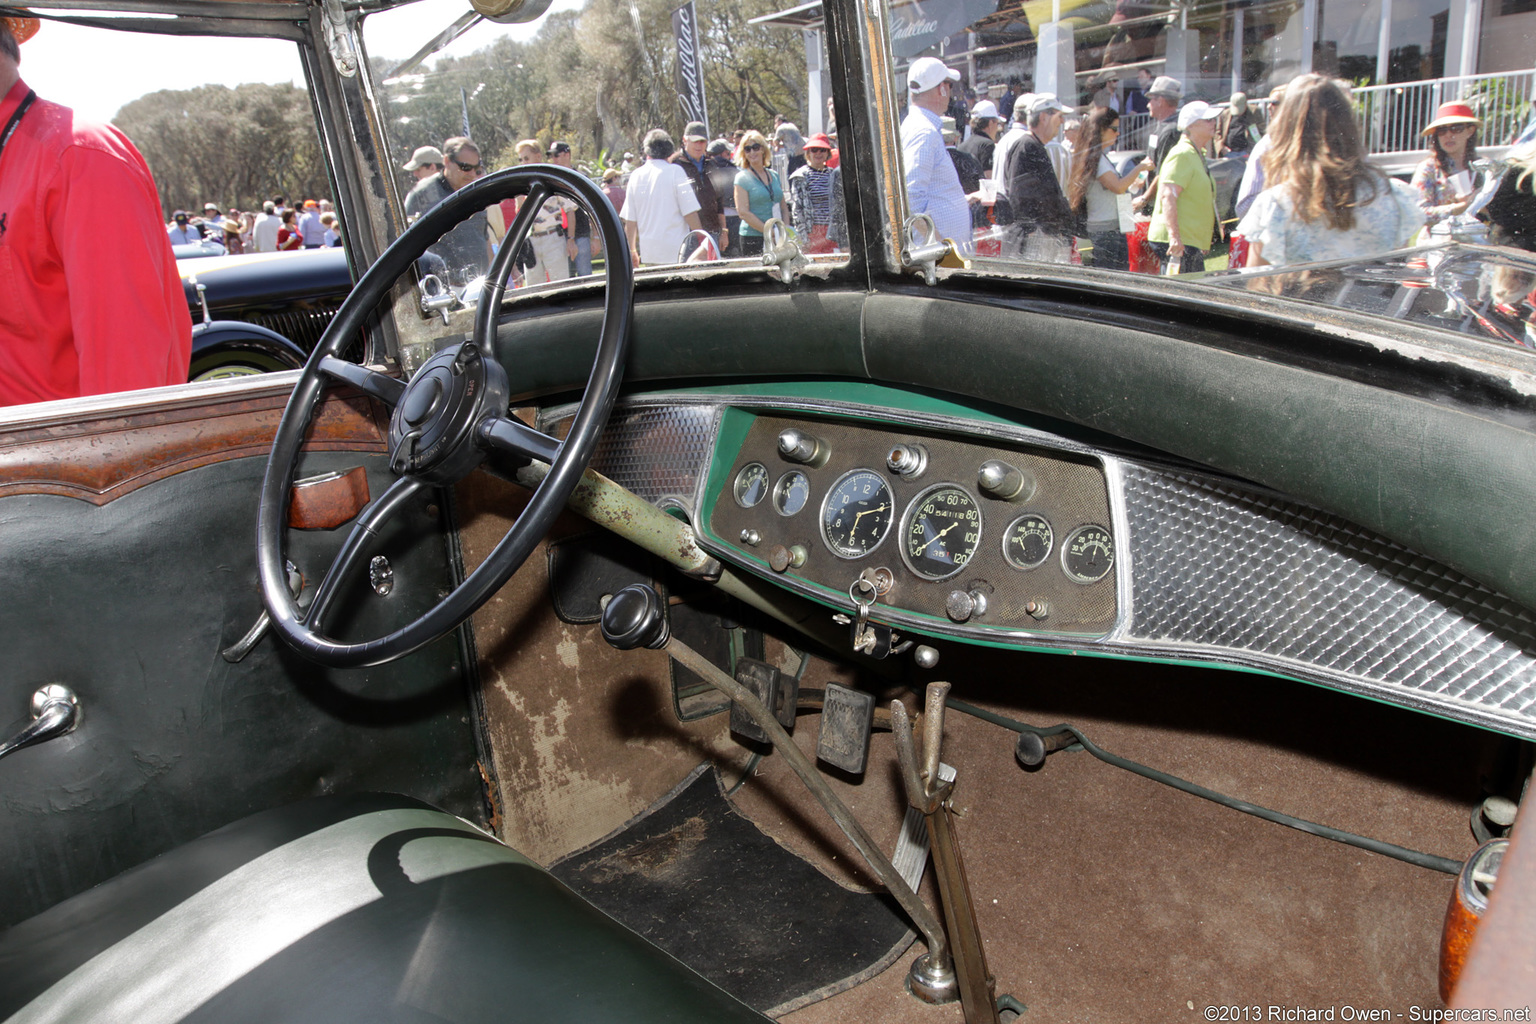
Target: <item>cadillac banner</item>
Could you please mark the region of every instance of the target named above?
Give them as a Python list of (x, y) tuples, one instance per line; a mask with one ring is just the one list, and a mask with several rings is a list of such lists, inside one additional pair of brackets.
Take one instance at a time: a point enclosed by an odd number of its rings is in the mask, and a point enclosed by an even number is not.
[(672, 13), (672, 24), (677, 45), (677, 58), (675, 66), (675, 88), (683, 122), (699, 121), (708, 126), (708, 116), (705, 92), (704, 74), (695, 4), (691, 0)]

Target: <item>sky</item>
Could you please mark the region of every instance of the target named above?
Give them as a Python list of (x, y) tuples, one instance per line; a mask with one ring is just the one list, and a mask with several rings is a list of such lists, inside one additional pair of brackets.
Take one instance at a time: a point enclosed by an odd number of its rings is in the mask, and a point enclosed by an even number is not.
[[(277, 40), (229, 40), (116, 33), (45, 21), (37, 35), (22, 46), (21, 75), (39, 96), (72, 108), (85, 119), (108, 122), (122, 105), (149, 93), (166, 89), (181, 90), (212, 83), (232, 86), (249, 82), (303, 84), (303, 75), (295, 45)], [(467, 0), (422, 0), (407, 7), (373, 15), (364, 24), (365, 43), (371, 55), (404, 59), (469, 9)], [(538, 23), (506, 26), (483, 22), (438, 55), (463, 55), (483, 47), (502, 34), (525, 40), (537, 31)], [(584, 0), (555, 0), (549, 11), (578, 9)], [(134, 59), (125, 60), (124, 47), (130, 48)]]

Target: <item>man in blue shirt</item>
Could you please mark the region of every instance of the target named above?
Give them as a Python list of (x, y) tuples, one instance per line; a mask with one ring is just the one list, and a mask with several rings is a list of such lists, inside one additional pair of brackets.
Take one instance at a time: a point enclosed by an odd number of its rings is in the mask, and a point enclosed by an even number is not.
[(962, 253), (970, 253), (972, 246), (971, 218), (966, 195), (943, 141), (941, 117), (949, 105), (951, 94), (961, 77), (959, 71), (948, 67), (936, 58), (924, 57), (913, 62), (908, 71), (909, 108), (901, 126), (905, 184), (910, 208), (913, 213), (927, 213), (932, 219), (940, 238), (952, 239)]

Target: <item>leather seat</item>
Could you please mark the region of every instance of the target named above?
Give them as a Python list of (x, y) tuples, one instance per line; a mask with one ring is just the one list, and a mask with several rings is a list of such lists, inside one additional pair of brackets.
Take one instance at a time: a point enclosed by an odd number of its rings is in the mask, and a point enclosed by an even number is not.
[(462, 820), (404, 796), (363, 795), (322, 798), (248, 817), (148, 862), (0, 934), (0, 1018), (13, 1022), (170, 1021), (577, 1021), (763, 1022), (767, 1019), (580, 898), (538, 866)]

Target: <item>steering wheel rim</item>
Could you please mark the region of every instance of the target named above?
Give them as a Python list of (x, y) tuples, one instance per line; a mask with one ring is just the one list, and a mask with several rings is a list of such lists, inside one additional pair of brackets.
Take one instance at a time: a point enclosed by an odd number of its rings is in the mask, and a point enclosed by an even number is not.
[[(581, 173), (554, 164), (499, 171), (456, 190), (398, 237), (358, 281), (306, 363), (279, 424), (262, 484), (257, 523), (257, 562), (262, 595), (273, 629), (293, 648), (317, 663), (335, 667), (371, 666), (404, 657), (453, 630), (502, 587), (542, 538), (581, 479), (617, 396), (629, 342), (634, 274), (627, 239), (610, 200)], [(554, 195), (574, 199), (587, 207), (607, 253), (604, 316), (594, 363), (574, 421), (564, 442), (548, 437), (507, 416), (507, 377), (494, 356), (494, 334), (507, 278), (540, 206)], [(465, 476), (493, 452), (550, 462), (551, 470), (492, 553), (448, 595), (415, 620), (383, 636), (356, 642), (339, 642), (323, 634), (324, 622), (342, 582), (357, 567), (380, 526), (413, 495), (430, 486), (447, 486)], [(350, 384), (391, 406), (390, 465), (399, 478), (360, 513), (307, 610), (301, 610), (285, 579), (283, 540), (293, 481), (307, 428), (331, 379)], [(478, 304), (473, 340), (437, 353), (407, 383), (341, 359), (339, 354), (394, 283), (438, 238), (465, 218), (495, 202), (520, 195), (527, 196), (493, 261)]]

